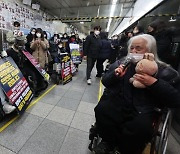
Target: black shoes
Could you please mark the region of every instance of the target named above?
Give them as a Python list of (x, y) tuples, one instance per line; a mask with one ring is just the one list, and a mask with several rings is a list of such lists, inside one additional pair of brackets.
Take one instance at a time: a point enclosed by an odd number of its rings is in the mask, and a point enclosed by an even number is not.
[(113, 147), (106, 142), (102, 141), (97, 145), (97, 146), (93, 148), (93, 152), (96, 154), (111, 154), (112, 151), (113, 153), (114, 148), (115, 147)]
[(100, 74), (96, 74), (97, 79), (98, 78), (101, 78), (103, 76)]

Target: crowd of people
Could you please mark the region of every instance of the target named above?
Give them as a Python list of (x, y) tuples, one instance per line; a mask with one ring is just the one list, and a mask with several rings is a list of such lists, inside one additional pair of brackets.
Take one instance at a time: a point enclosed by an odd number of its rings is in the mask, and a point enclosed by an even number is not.
[[(35, 97), (39, 96), (39, 95), (41, 91), (46, 89), (47, 87), (48, 86), (43, 77), (32, 64), (23, 53), (22, 51), (25, 51), (30, 53), (36, 60), (39, 64), (41, 68), (45, 70), (51, 75), (52, 72), (50, 72), (50, 67), (54, 67), (51, 64), (58, 54), (62, 53), (66, 53), (70, 56), (71, 56), (70, 52), (70, 43), (77, 44), (82, 44), (82, 41), (77, 33), (72, 32), (70, 36), (69, 37), (67, 33), (64, 33), (62, 37), (57, 33), (56, 33), (51, 37), (48, 39), (46, 31), (44, 31), (40, 28), (31, 28), (29, 33), (28, 35), (24, 35), (23, 31), (20, 30), (20, 24), (17, 20), (13, 24), (13, 31), (9, 31), (6, 35), (6, 41), (8, 42), (9, 46), (9, 48), (5, 51), (7, 52), (7, 56), (10, 56), (14, 61), (18, 67), (21, 71), (23, 75), (26, 79), (29, 84), (30, 87), (33, 92)], [(1, 88), (0, 87), (1, 102), (2, 100), (1, 107), (6, 114), (8, 114), (12, 112), (16, 109), (10, 102), (6, 101), (7, 100)], [(78, 64), (75, 64), (76, 68), (77, 70), (78, 68)]]
[(97, 73), (96, 77), (101, 77), (105, 70), (105, 68), (103, 68), (103, 64), (106, 59), (107, 59), (109, 64), (113, 64), (116, 60), (126, 56), (128, 52), (128, 46), (127, 46), (129, 39), (135, 36), (147, 33), (148, 34), (154, 37), (157, 43), (157, 52), (159, 59), (166, 63), (171, 64), (173, 65), (172, 48), (172, 39), (174, 34), (174, 30), (171, 30), (173, 29), (167, 27), (164, 21), (158, 20), (154, 21), (148, 25), (147, 30), (142, 26), (140, 25), (135, 26), (132, 30), (128, 30), (118, 35), (115, 35), (110, 38), (112, 39), (108, 39), (108, 34), (107, 32), (103, 32), (101, 31), (101, 27), (99, 26), (94, 27), (94, 31), (91, 31), (89, 36), (87, 36), (84, 45), (84, 55), (87, 60), (87, 73), (86, 71), (87, 84), (90, 85), (91, 83), (91, 70), (93, 69), (95, 62), (96, 64)]
[[(87, 59), (87, 84), (91, 85), (91, 72), (96, 61), (97, 74), (96, 77), (102, 77), (102, 82), (105, 87), (105, 89), (101, 98), (94, 110), (96, 121), (95, 126), (96, 132), (102, 139), (98, 145), (92, 149), (95, 154), (114, 154), (118, 151), (122, 154), (142, 154), (143, 151), (146, 145), (152, 138), (154, 132), (153, 121), (159, 117), (156, 109), (173, 108), (180, 108), (180, 74), (170, 65), (172, 61), (171, 56), (171, 45), (173, 32), (166, 27), (164, 22), (157, 20), (149, 24), (146, 35), (144, 28), (139, 25), (135, 26), (132, 31), (125, 32), (119, 35), (115, 35), (109, 40), (104, 35), (99, 26), (94, 27), (94, 32), (87, 37), (85, 42), (84, 53)], [(126, 59), (130, 54), (135, 60), (138, 56), (136, 55), (142, 55), (141, 60), (146, 53), (150, 53), (154, 55), (154, 59), (158, 67), (156, 73), (152, 76), (146, 73), (137, 73), (135, 68), (137, 63), (140, 59), (138, 59), (131, 63), (125, 69), (125, 63)], [(145, 88), (139, 88), (134, 86), (130, 80), (132, 77), (139, 82), (143, 84)], [(110, 66), (108, 71), (104, 73), (102, 65), (107, 58), (109, 60)]]
[[(98, 104), (95, 108), (96, 125), (98, 134), (103, 140), (92, 150), (97, 154), (110, 154), (117, 147), (122, 154), (141, 154), (147, 142), (151, 139), (153, 132), (152, 122), (157, 115), (155, 108), (174, 107), (180, 107), (180, 75), (169, 65), (171, 62), (171, 55), (170, 57), (172, 31), (167, 30), (165, 24), (160, 21), (154, 21), (148, 26), (146, 35), (143, 27), (139, 25), (135, 26), (133, 30), (125, 32), (119, 35), (115, 35), (108, 39), (108, 32), (102, 32), (100, 26), (95, 26), (93, 31), (86, 38), (83, 42), (79, 37), (79, 35), (72, 32), (70, 37), (66, 32), (61, 38), (59, 34), (54, 34), (48, 41), (47, 37), (47, 33), (40, 28), (32, 28), (25, 39), (23, 34), (19, 33), (20, 27), (19, 23), (14, 23), (14, 34), (12, 33), (7, 35), (7, 41), (13, 44), (7, 51), (7, 54), (12, 57), (17, 65), (21, 70), (24, 76), (27, 77), (34, 74), (36, 82), (35, 94), (39, 95), (39, 91), (45, 88), (37, 72), (32, 70), (30, 64), (22, 59), (20, 51), (24, 48), (39, 62), (40, 66), (46, 70), (48, 70), (48, 65), (51, 61), (53, 57), (53, 53), (58, 52), (62, 53), (66, 52), (70, 54), (70, 43), (77, 44), (83, 44), (83, 55), (87, 62), (86, 77), (88, 85), (91, 85), (91, 71), (96, 63), (97, 72), (96, 77), (102, 77), (102, 82), (105, 87), (104, 92)], [(132, 62), (124, 69), (124, 57), (128, 56), (131, 52), (136, 59), (136, 54), (152, 53), (159, 70), (152, 76), (145, 73), (136, 73), (135, 69), (137, 62)], [(137, 88), (128, 80), (132, 77), (145, 85), (145, 88)], [(105, 73), (103, 64), (107, 59), (110, 65), (109, 70)], [(10, 104), (8, 114), (10, 110), (14, 110)], [(26, 71), (28, 67), (32, 71)], [(78, 69), (78, 64), (76, 66)]]

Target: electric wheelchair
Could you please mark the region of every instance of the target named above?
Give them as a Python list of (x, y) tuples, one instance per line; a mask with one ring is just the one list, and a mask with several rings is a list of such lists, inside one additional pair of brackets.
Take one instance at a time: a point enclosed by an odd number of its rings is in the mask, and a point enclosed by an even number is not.
[[(157, 108), (154, 110), (158, 113), (158, 117), (154, 120), (153, 125), (152, 123), (154, 129), (154, 133), (151, 140), (147, 145), (142, 154), (165, 154), (167, 148), (168, 138), (170, 131), (171, 124), (172, 118), (172, 113), (171, 109), (161, 109)], [(90, 143), (88, 147), (90, 151), (93, 151), (93, 147), (94, 149), (101, 141), (101, 139), (98, 134), (96, 128), (96, 124), (92, 124), (90, 129), (89, 132), (89, 137)], [(117, 148), (117, 150), (114, 151), (113, 154), (120, 154), (120, 153)]]

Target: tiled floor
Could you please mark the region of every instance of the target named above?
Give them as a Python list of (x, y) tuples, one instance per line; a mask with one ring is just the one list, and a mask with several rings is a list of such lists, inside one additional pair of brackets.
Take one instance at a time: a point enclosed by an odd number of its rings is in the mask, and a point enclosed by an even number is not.
[(92, 76), (92, 85), (90, 86), (87, 85), (85, 77), (86, 67), (85, 63), (80, 65), (79, 72), (74, 76), (72, 81), (65, 85), (58, 85), (42, 98), (34, 105), (24, 113), (21, 117), (16, 120), (8, 127), (4, 131), (0, 133), (0, 154), (16, 154), (14, 153), (23, 154), (87, 154), (91, 152), (87, 148), (89, 143), (88, 136), (88, 132), (91, 125), (95, 120), (94, 117), (94, 112), (93, 110), (97, 102), (98, 96), (99, 83), (100, 79), (95, 78), (96, 73), (93, 69)]
[[(80, 64), (79, 72), (73, 77), (73, 81), (65, 85), (58, 85), (29, 109), (25, 113), (2, 132), (0, 134), (0, 154), (92, 154), (88, 149), (89, 140), (88, 137), (88, 132), (91, 125), (95, 120), (94, 115), (94, 108), (97, 103), (98, 98), (99, 84), (99, 79), (95, 78), (96, 73), (93, 69), (92, 76), (92, 86), (87, 86), (85, 77), (86, 67), (85, 63)], [(169, 154), (177, 154), (178, 146), (176, 150), (177, 151), (168, 153)], [(170, 150), (172, 145), (170, 144)]]

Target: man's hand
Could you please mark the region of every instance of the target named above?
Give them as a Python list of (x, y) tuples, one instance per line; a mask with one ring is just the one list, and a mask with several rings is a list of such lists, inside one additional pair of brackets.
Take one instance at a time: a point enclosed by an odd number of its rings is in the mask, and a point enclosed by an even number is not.
[(124, 71), (124, 69), (123, 65), (120, 65), (119, 67), (115, 69), (115, 75), (120, 77), (124, 76), (125, 72), (126, 74), (127, 67)]
[(136, 74), (132, 77), (136, 78), (134, 79), (140, 82), (146, 86), (150, 86), (151, 85), (157, 81), (157, 79), (147, 74), (143, 73), (141, 74)]

